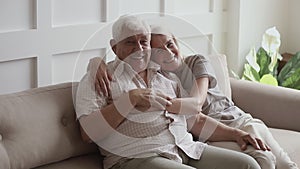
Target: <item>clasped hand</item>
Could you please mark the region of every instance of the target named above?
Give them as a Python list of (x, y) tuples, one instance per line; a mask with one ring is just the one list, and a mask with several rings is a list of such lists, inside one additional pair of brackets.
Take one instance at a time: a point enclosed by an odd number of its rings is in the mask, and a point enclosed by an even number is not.
[(138, 88), (140, 89), (134, 89), (130, 91), (129, 92), (129, 97), (131, 102), (137, 110), (141, 111), (143, 112), (148, 111), (165, 110), (167, 105), (168, 106), (172, 104), (171, 101), (170, 103), (171, 98), (162, 93), (157, 91), (153, 91), (153, 89), (145, 88), (147, 89)]

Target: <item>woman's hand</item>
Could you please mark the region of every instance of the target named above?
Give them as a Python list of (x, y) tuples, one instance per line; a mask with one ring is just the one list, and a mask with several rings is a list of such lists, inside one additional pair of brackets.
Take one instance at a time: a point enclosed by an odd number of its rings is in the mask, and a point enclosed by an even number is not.
[(153, 91), (153, 89), (144, 89), (138, 88), (140, 89), (134, 89), (130, 91), (129, 92), (129, 97), (131, 102), (134, 106), (136, 108), (140, 111), (146, 111), (165, 110), (166, 108), (166, 106), (168, 106), (172, 104), (169, 100), (171, 98), (159, 92)]
[(96, 57), (89, 60), (88, 70), (90, 73), (91, 77), (93, 77), (96, 91), (100, 94), (101, 92), (106, 96), (110, 96), (111, 94), (110, 81), (112, 81), (112, 77), (107, 71), (107, 66), (105, 62), (103, 61), (101, 57)]
[(266, 144), (260, 139), (252, 136), (248, 133), (238, 129), (236, 129), (234, 133), (235, 140), (240, 147), (242, 151), (246, 150), (247, 149), (247, 145), (251, 145), (256, 149), (258, 150), (269, 151), (271, 150), (269, 146)]
[(201, 110), (202, 105), (198, 98), (194, 97), (191, 97), (187, 98), (175, 98), (171, 100), (170, 100), (172, 104), (167, 106), (166, 109), (168, 112), (176, 114), (193, 114), (193, 115), (197, 114), (202, 111)]

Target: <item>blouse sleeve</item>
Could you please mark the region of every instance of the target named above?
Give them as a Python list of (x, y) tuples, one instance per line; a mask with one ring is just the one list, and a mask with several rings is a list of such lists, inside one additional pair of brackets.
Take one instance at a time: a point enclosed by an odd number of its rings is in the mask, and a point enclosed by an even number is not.
[(203, 77), (208, 77), (209, 79), (209, 88), (213, 88), (216, 87), (217, 83), (216, 76), (215, 77), (215, 72), (212, 66), (209, 62), (204, 56), (200, 55), (194, 55), (186, 58), (186, 62), (189, 66), (191, 69), (193, 74), (196, 79)]

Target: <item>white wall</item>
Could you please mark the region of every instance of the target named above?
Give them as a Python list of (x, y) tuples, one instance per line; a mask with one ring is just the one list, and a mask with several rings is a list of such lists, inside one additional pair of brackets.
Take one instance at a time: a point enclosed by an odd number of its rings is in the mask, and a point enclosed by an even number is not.
[(289, 7), (288, 16), (287, 20), (288, 20), (287, 26), (288, 24), (287, 33), (287, 47), (286, 51), (291, 53), (295, 53), (300, 51), (300, 22), (299, 15), (300, 5), (300, 1), (298, 0), (289, 0)]
[[(82, 0), (0, 0), (0, 93), (8, 93), (46, 85), (79, 80), (85, 71), (88, 60), (95, 56), (103, 56), (109, 51), (107, 42), (110, 37), (110, 29), (107, 25), (123, 14), (130, 13), (161, 13), (162, 18), (177, 17), (183, 21), (169, 24), (181, 39), (182, 43), (188, 45), (180, 47), (187, 55), (193, 51), (198, 53), (207, 54), (214, 53), (214, 49), (227, 55), (229, 67), (237, 73), (241, 73), (246, 54), (252, 46), (259, 47), (263, 33), (268, 28), (275, 25), (280, 32), (282, 39), (281, 53), (287, 52), (294, 53), (300, 50), (300, 23), (298, 17), (300, 5), (300, 0), (179, 0)], [(95, 34), (93, 38), (90, 37), (99, 30), (105, 28), (106, 33)], [(197, 31), (188, 28), (191, 23)], [(213, 48), (210, 44), (209, 40), (213, 42)]]
[(228, 32), (227, 51), (229, 67), (237, 73), (241, 73), (245, 62), (245, 57), (248, 53), (251, 47), (254, 46), (258, 49), (261, 45), (262, 35), (264, 34), (265, 30), (271, 27), (276, 26), (281, 35), (281, 42), (280, 53), (286, 53), (284, 52), (294, 53), (300, 50), (300, 22), (299, 18), (300, 2), (299, 0), (229, 0), (228, 3), (229, 9), (228, 16)]
[[(200, 53), (207, 54), (213, 53), (213, 47), (211, 47), (208, 40), (210, 40), (214, 43), (217, 50), (222, 53), (226, 52), (227, 12), (227, 0), (125, 0), (13, 0), (0, 0), (0, 93), (8, 93), (46, 85), (79, 80), (85, 71), (88, 60), (92, 57), (97, 56), (103, 56), (109, 51), (108, 40), (110, 36), (109, 26), (106, 26), (119, 16), (126, 13), (131, 13), (152, 12), (161, 13), (164, 18), (171, 15), (178, 17), (193, 24), (198, 31), (188, 30), (186, 22), (181, 24), (170, 23), (176, 33), (188, 47), (182, 47), (186, 54), (191, 51), (189, 47)], [(96, 32), (100, 29), (105, 30), (103, 33)]]

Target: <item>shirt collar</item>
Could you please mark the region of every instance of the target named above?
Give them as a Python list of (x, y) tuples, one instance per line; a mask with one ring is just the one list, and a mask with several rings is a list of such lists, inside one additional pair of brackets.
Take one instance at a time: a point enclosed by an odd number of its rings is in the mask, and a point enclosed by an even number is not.
[[(121, 60), (116, 56), (114, 61), (113, 62), (113, 66), (114, 76), (118, 76), (117, 77), (121, 75), (126, 71), (127, 72), (132, 72), (133, 74), (137, 74), (137, 72), (135, 72), (129, 64)], [(159, 71), (161, 67), (160, 66), (160, 65), (150, 60), (148, 65), (147, 70), (149, 70), (155, 72)]]

